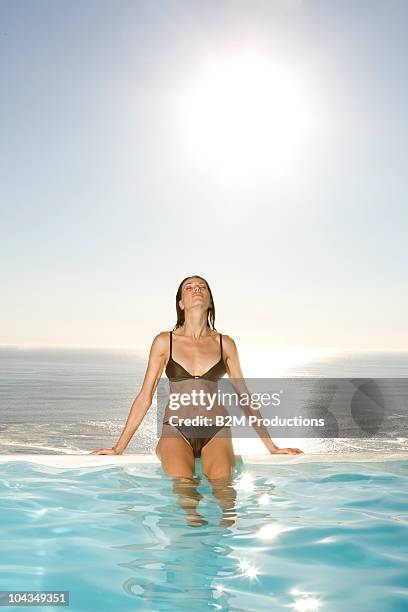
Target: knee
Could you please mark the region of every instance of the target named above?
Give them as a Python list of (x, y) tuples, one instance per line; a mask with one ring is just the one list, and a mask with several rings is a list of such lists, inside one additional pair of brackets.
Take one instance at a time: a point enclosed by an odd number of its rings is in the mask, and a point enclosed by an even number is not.
[(228, 469), (212, 469), (209, 473), (205, 474), (207, 478), (212, 484), (221, 486), (227, 484), (231, 481), (233, 470), (233, 465)]

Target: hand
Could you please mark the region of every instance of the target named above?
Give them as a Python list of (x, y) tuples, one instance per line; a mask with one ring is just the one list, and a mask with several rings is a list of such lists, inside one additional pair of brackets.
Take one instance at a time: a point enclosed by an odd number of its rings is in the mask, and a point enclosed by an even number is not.
[(297, 448), (282, 448), (277, 447), (269, 449), (270, 454), (303, 454), (305, 453), (301, 450)]
[(117, 450), (116, 449), (115, 447), (111, 448), (106, 448), (98, 449), (88, 454), (93, 455), (116, 455), (123, 454)]

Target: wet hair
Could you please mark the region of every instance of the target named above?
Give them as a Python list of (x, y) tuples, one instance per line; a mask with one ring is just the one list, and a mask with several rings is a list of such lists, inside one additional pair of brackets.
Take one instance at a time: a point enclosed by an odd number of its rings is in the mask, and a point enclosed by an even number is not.
[(183, 325), (185, 321), (185, 310), (180, 308), (179, 302), (182, 298), (182, 291), (183, 283), (187, 280), (194, 278), (198, 278), (205, 282), (207, 286), (209, 292), (210, 298), (210, 306), (207, 311), (207, 325), (214, 330), (216, 330), (214, 325), (215, 319), (215, 309), (214, 302), (212, 294), (210, 287), (208, 283), (204, 278), (199, 275), (194, 275), (186, 277), (182, 280), (178, 288), (176, 295), (176, 303), (177, 321), (173, 329), (177, 329)]

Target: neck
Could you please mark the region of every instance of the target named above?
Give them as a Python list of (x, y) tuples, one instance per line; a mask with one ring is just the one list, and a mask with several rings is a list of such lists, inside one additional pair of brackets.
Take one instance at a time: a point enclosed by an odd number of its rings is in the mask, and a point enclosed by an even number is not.
[(189, 336), (195, 339), (199, 339), (200, 337), (209, 335), (208, 331), (207, 320), (207, 311), (203, 311), (193, 310), (185, 313), (185, 320), (183, 326), (184, 335)]

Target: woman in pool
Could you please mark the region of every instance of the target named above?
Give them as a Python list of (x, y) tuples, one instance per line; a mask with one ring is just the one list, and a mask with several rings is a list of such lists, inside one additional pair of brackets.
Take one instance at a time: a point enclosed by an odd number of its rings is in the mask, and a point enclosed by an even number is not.
[[(122, 434), (114, 447), (95, 450), (91, 454), (122, 454), (139, 426), (152, 403), (154, 394), (164, 368), (171, 387), (188, 384), (195, 380), (211, 386), (226, 374), (233, 379), (243, 379), (238, 353), (234, 340), (227, 335), (220, 335), (214, 327), (215, 309), (211, 290), (206, 280), (199, 276), (186, 277), (180, 284), (176, 296), (177, 322), (173, 332), (162, 332), (155, 337), (151, 346), (147, 368), (142, 386), (132, 405)], [(195, 457), (201, 457), (202, 472), (213, 485), (216, 494), (225, 507), (231, 500), (225, 500), (225, 489), (219, 491), (220, 484), (229, 482), (235, 467), (235, 459), (229, 426), (209, 426), (200, 428), (200, 436), (194, 436), (191, 432), (197, 429), (182, 425), (169, 424), (169, 414), (167, 410), (164, 416), (162, 434), (155, 450), (166, 475), (183, 479), (193, 479), (195, 471)], [(262, 425), (254, 425), (268, 451), (274, 454), (299, 454), (304, 452), (297, 448), (279, 448), (272, 441), (266, 428)]]

